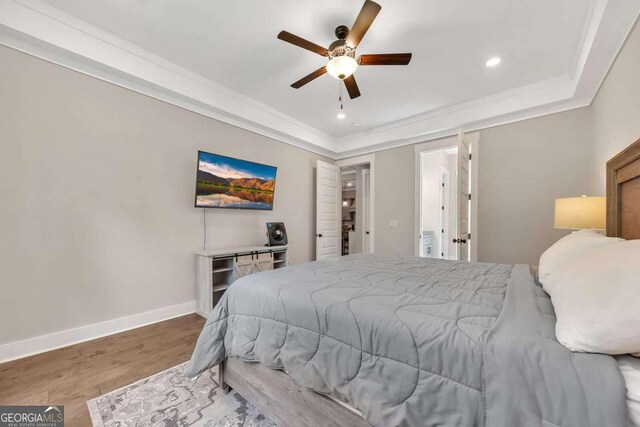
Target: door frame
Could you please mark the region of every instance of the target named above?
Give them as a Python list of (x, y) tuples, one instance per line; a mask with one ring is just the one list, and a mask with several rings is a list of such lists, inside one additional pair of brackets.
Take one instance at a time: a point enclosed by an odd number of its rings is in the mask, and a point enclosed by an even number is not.
[[(363, 192), (362, 198), (363, 202), (367, 200), (366, 195), (366, 176), (370, 177), (369, 178), (369, 186), (368, 207), (367, 203), (363, 203), (363, 222), (362, 245), (362, 253), (369, 253), (373, 252), (371, 249), (371, 234), (372, 224), (371, 217), (372, 207), (372, 203), (370, 202), (372, 194), (371, 189), (371, 169), (361, 169), (362, 179), (362, 187), (363, 185), (362, 194)], [(370, 232), (369, 237), (369, 251), (366, 251), (366, 244), (367, 240), (366, 227), (365, 226), (368, 219)], [(366, 216), (368, 211), (368, 217)]]
[[(440, 203), (444, 208), (440, 215), (440, 227), (444, 232), (439, 233), (439, 241), (441, 246), (439, 248), (441, 255), (436, 258), (449, 259), (449, 243), (450, 233), (449, 233), (451, 209), (450, 190), (451, 181), (450, 180), (450, 170), (442, 166), (441, 165), (440, 178)], [(446, 182), (447, 185), (442, 185)]]
[[(369, 202), (370, 206), (369, 210), (370, 214), (369, 222), (370, 220), (370, 253), (375, 252), (375, 180), (376, 176), (375, 171), (375, 153), (362, 155), (336, 161), (334, 164), (340, 168), (346, 167), (361, 166), (367, 164), (369, 165), (370, 175), (370, 198)], [(363, 251), (364, 249), (364, 240), (365, 230), (363, 230)], [(340, 196), (340, 200), (342, 200), (342, 196)]]
[[(417, 144), (414, 147), (414, 180), (415, 184), (414, 203), (414, 256), (420, 256), (421, 246), (421, 196), (422, 192), (421, 171), (421, 153), (427, 152), (437, 151), (453, 147), (458, 145), (458, 135), (456, 131), (456, 134), (449, 137)], [(472, 155), (471, 170), (471, 209), (470, 230), (472, 237), (470, 255), (470, 261), (474, 262), (477, 261), (478, 236), (478, 201), (479, 197), (478, 178), (478, 167), (480, 139), (480, 132), (465, 134), (470, 143)]]

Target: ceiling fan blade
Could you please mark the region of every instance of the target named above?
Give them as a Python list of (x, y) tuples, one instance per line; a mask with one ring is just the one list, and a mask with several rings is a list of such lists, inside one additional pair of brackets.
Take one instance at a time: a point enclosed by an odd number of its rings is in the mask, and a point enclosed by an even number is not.
[(366, 0), (353, 25), (349, 32), (346, 41), (347, 47), (356, 48), (366, 33), (380, 11), (382, 6), (370, 0)]
[(358, 59), (358, 63), (363, 66), (374, 65), (408, 65), (412, 57), (412, 53), (396, 53), (392, 54), (367, 54), (361, 55)]
[(309, 41), (290, 33), (286, 31), (282, 31), (278, 34), (277, 38), (284, 41), (318, 54), (325, 57), (328, 53), (327, 49)]
[(306, 84), (319, 77), (326, 73), (326, 67), (324, 66), (311, 73), (299, 80), (292, 84), (291, 87), (298, 89)]
[(361, 94), (357, 85), (357, 84), (353, 75), (351, 75), (343, 80), (347, 90), (351, 99), (354, 99), (360, 96)]

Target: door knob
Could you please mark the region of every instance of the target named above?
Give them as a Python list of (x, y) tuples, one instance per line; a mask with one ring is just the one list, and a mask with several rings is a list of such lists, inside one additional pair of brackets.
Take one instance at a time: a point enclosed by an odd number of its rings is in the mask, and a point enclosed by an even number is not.
[(465, 244), (467, 243), (467, 240), (465, 239), (460, 239), (460, 241), (459, 239), (460, 243)]
[(317, 237), (323, 237), (322, 234), (317, 234)]
[(458, 239), (454, 238), (453, 241), (453, 243), (459, 243), (460, 241), (460, 239)]

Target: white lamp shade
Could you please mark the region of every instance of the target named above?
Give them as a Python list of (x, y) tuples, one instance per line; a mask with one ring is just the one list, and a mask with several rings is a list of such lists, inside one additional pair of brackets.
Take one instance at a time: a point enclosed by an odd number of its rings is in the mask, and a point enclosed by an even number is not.
[(358, 65), (355, 59), (349, 56), (344, 55), (336, 57), (330, 60), (326, 66), (326, 69), (329, 74), (338, 79), (344, 79), (348, 77), (354, 73)]
[(554, 222), (554, 228), (559, 229), (593, 229), (604, 230), (606, 227), (606, 197), (591, 197), (583, 196), (581, 197), (556, 199), (555, 203)]

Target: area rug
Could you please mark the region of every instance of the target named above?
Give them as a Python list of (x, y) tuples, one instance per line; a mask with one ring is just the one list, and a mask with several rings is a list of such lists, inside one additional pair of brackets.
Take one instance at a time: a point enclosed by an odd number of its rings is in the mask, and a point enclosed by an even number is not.
[(204, 372), (197, 380), (190, 380), (183, 375), (186, 363), (177, 366), (91, 400), (87, 402), (93, 425), (97, 427), (126, 427), (133, 426), (184, 427), (189, 426), (220, 427), (226, 426), (249, 427), (275, 427), (275, 424), (241, 396), (233, 391), (224, 396), (217, 382), (217, 368)]

